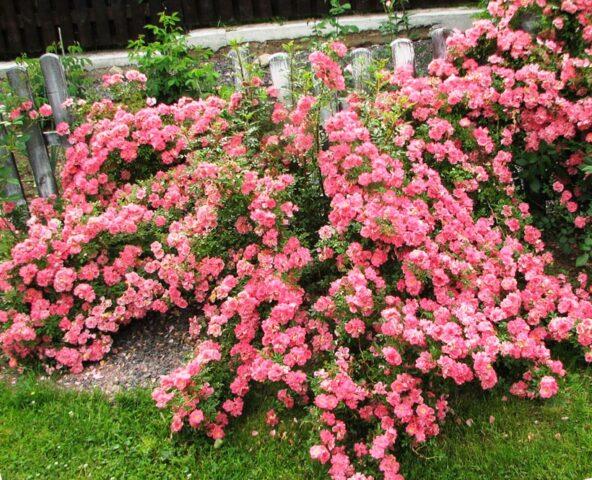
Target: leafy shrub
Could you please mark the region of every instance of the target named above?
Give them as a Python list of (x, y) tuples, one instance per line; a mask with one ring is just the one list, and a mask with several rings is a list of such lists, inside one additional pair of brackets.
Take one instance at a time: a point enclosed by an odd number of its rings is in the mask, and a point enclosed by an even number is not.
[[(68, 46), (66, 52), (62, 52), (61, 58), (67, 82), (68, 94), (73, 98), (77, 98), (96, 99), (93, 95), (93, 90), (94, 82), (92, 78), (88, 73), (88, 69), (92, 64), (89, 58), (84, 56), (84, 51), (78, 42)], [(58, 44), (54, 44), (47, 49), (48, 52), (59, 54)]]
[(403, 30), (407, 33), (409, 33), (409, 15), (407, 11), (407, 7), (409, 2), (408, 0), (380, 0), (384, 10), (387, 15), (387, 20), (380, 24), (379, 29), (384, 35), (395, 37)]
[(144, 27), (154, 36), (154, 41), (147, 41), (144, 35), (129, 43), (130, 59), (138, 65), (141, 72), (148, 76), (147, 89), (147, 94), (163, 102), (173, 102), (184, 96), (206, 96), (214, 91), (218, 76), (209, 60), (212, 51), (198, 47), (192, 47), (188, 45), (186, 36), (178, 25), (180, 21), (178, 13), (167, 14), (163, 11), (159, 16), (160, 25), (148, 25)]
[[(335, 41), (309, 57), (320, 91), (311, 96), (312, 82), (299, 80), (293, 109), (277, 101), (275, 89), (265, 89), (257, 76), (245, 81), (244, 90), (226, 101), (216, 97), (143, 107), (136, 111), (107, 99), (93, 105), (86, 121), (73, 132), (62, 177), (64, 192), (62, 204), (35, 200), (27, 239), (13, 247), (11, 260), (0, 264), (2, 348), (13, 366), (38, 357), (49, 369), (66, 367), (80, 372), (84, 362), (100, 360), (110, 347), (112, 334), (132, 320), (174, 309), (202, 308), (203, 316), (190, 319), (190, 333), (196, 341), (195, 358), (166, 377), (153, 395), (158, 406), (171, 408), (173, 432), (188, 424), (219, 440), (231, 418), (241, 416), (248, 392), (256, 383), (267, 383), (282, 410), (305, 404), (318, 428), (318, 438), (309, 450), (312, 458), (328, 465), (331, 478), (402, 478), (394, 453), (399, 443), (422, 442), (437, 434), (448, 410), (447, 393), (469, 382), (488, 390), (503, 380), (517, 396), (547, 398), (555, 394), (564, 369), (550, 349), (556, 341), (573, 342), (592, 360), (592, 306), (583, 275), (578, 286), (545, 271), (552, 260), (513, 185), (510, 153), (499, 147), (480, 120), (497, 118), (496, 101), (484, 69), (460, 77), (453, 64), (442, 59), (430, 67), (438, 76), (414, 80), (407, 69), (379, 73), (377, 92), (348, 96), (349, 108), (332, 116), (320, 130), (320, 110), (347, 90), (341, 67), (347, 48)], [(270, 426), (279, 420), (274, 409), (267, 414)]]
[[(400, 446), (424, 442), (437, 434), (448, 413), (449, 394), (464, 384), (487, 390), (500, 385), (519, 397), (544, 399), (554, 396), (566, 371), (552, 348), (563, 342), (592, 362), (592, 305), (588, 276), (582, 272), (574, 282), (552, 272), (553, 260), (524, 198), (518, 159), (539, 140), (551, 139), (563, 148), (585, 149), (589, 103), (577, 89), (571, 99), (557, 95), (563, 83), (538, 65), (520, 65), (522, 53), (543, 55), (556, 44), (485, 21), (450, 39), (449, 58), (432, 61), (429, 78), (413, 78), (409, 68), (377, 72), (372, 93), (349, 92), (342, 68), (348, 49), (340, 42), (331, 42), (309, 56), (315, 81), (296, 67), (292, 107), (279, 102), (275, 88), (264, 88), (260, 77), (245, 78), (244, 89), (226, 100), (216, 97), (132, 108), (109, 99), (92, 105), (85, 122), (73, 132), (62, 176), (64, 191), (62, 202), (35, 200), (27, 238), (14, 246), (10, 260), (0, 263), (0, 346), (12, 365), (38, 360), (48, 367), (81, 371), (85, 362), (102, 359), (119, 327), (151, 313), (183, 309), (203, 312), (190, 319), (190, 334), (195, 341), (194, 359), (163, 378), (153, 395), (158, 407), (171, 410), (173, 432), (189, 426), (221, 440), (230, 421), (241, 415), (254, 385), (265, 383), (279, 405), (267, 414), (268, 423), (275, 426), (282, 412), (304, 404), (319, 435), (310, 446), (310, 457), (324, 464), (333, 480), (402, 479), (395, 453)], [(591, 7), (567, 2), (563, 7), (570, 21), (590, 21)], [(348, 106), (321, 123), (321, 112), (339, 97)], [(491, 2), (494, 14), (515, 3)], [(480, 48), (487, 48), (489, 64), (479, 65)], [(587, 62), (573, 62), (574, 68), (587, 68)]]
[[(531, 205), (537, 224), (549, 233), (549, 240), (558, 244), (566, 253), (578, 253), (577, 266), (589, 266), (592, 253), (592, 230), (589, 225), (592, 212), (590, 145), (592, 138), (589, 119), (592, 112), (590, 100), (590, 47), (591, 43), (590, 8), (586, 2), (556, 1), (526, 2), (516, 5), (508, 1), (493, 1), (488, 4), (489, 19), (480, 20), (467, 32), (449, 40), (450, 58), (459, 74), (491, 78), (492, 95), (499, 104), (496, 108), (496, 140), (513, 153), (513, 173), (519, 181), (515, 184)], [(487, 118), (481, 123), (493, 126)], [(532, 34), (521, 29), (528, 28)]]
[(329, 0), (329, 11), (327, 16), (313, 25), (313, 34), (320, 37), (339, 38), (345, 35), (359, 32), (358, 27), (353, 25), (344, 25), (339, 21), (338, 17), (348, 14), (351, 10), (351, 4), (348, 2), (342, 3), (341, 0)]

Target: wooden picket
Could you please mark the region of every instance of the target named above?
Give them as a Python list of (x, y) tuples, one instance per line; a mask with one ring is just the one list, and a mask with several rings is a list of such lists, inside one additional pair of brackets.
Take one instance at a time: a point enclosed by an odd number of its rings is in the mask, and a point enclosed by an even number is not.
[(433, 59), (441, 59), (445, 58), (446, 54), (446, 40), (451, 33), (451, 30), (443, 28), (437, 28), (431, 31), (431, 37), (433, 49)]
[[(69, 98), (64, 69), (59, 56), (54, 54), (48, 53), (40, 57), (40, 63), (44, 79), (45, 88), (48, 99), (51, 106), (55, 123), (57, 125), (63, 122), (70, 124), (70, 116), (63, 104)], [(58, 141), (65, 147), (67, 147), (67, 141), (64, 137)], [(45, 137), (53, 138), (49, 134)]]
[(18, 171), (14, 156), (7, 148), (2, 146), (4, 137), (7, 135), (4, 125), (0, 125), (0, 168), (5, 170), (6, 180), (3, 190), (4, 195), (8, 198), (14, 198), (17, 205), (26, 205), (25, 195), (21, 180)]
[(356, 48), (351, 53), (352, 59), (351, 63), (352, 67), (352, 75), (354, 83), (354, 88), (359, 91), (364, 90), (368, 81), (370, 78), (370, 73), (369, 68), (371, 64), (371, 52), (366, 48)]
[[(324, 0), (0, 0), (0, 59), (8, 60), (25, 52), (31, 56), (43, 53), (48, 45), (59, 41), (58, 27), (65, 45), (70, 45), (78, 41), (85, 50), (95, 50), (125, 47), (128, 41), (145, 32), (143, 28), (146, 23), (156, 23), (159, 11), (179, 12), (183, 28), (187, 30), (233, 23), (241, 23), (278, 18), (289, 20), (324, 16), (328, 12), (329, 2)], [(354, 13), (376, 13), (384, 11), (380, 0), (349, 0)], [(477, 0), (414, 0), (409, 4), (413, 8), (448, 6), (477, 2)]]
[(273, 86), (278, 89), (279, 95), (279, 99), (290, 106), (292, 102), (291, 93), (292, 89), (291, 80), (290, 63), (288, 54), (284, 52), (272, 54), (269, 60), (269, 67)]
[(394, 68), (397, 69), (406, 65), (411, 65), (414, 75), (416, 70), (415, 59), (415, 52), (413, 42), (408, 39), (400, 38), (402, 39), (396, 39), (390, 43)]
[[(43, 134), (39, 126), (36, 122), (29, 122), (25, 128), (26, 144), (26, 149), (39, 195), (43, 197), (48, 197), (58, 193), (57, 187), (53, 173)], [(7, 77), (10, 85), (13, 90), (20, 98), (34, 102), (34, 100), (27, 73), (25, 68), (19, 66), (11, 68), (7, 72)]]

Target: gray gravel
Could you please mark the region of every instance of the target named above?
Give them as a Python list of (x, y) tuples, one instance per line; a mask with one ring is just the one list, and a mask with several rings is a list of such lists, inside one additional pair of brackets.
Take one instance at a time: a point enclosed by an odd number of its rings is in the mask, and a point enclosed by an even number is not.
[(189, 337), (187, 316), (166, 315), (135, 321), (115, 335), (111, 352), (98, 364), (89, 364), (81, 374), (67, 373), (56, 379), (56, 383), (65, 387), (81, 390), (87, 390), (97, 388), (108, 394), (112, 394), (120, 390), (138, 387), (155, 387), (161, 376), (184, 364), (191, 356), (193, 343)]

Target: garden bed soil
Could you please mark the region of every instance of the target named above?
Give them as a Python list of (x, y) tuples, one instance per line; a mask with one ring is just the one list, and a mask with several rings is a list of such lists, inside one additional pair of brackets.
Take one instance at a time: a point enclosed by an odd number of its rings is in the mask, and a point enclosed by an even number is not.
[(114, 335), (112, 350), (103, 360), (96, 364), (89, 364), (81, 374), (66, 373), (55, 380), (57, 384), (69, 388), (80, 390), (90, 390), (97, 388), (108, 394), (113, 394), (117, 391), (140, 387), (153, 387), (157, 385), (161, 376), (186, 363), (191, 356), (193, 343), (188, 334), (189, 323), (186, 315), (167, 314), (160, 316), (155, 316), (133, 322)]

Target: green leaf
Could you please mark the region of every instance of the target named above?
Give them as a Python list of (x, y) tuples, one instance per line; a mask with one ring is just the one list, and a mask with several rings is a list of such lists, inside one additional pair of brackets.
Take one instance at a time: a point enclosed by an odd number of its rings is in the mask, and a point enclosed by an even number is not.
[(529, 182), (530, 189), (534, 192), (540, 192), (540, 189), (541, 185), (539, 180), (537, 179), (539, 178), (532, 178)]
[(588, 262), (589, 260), (590, 254), (586, 253), (577, 257), (575, 264), (577, 267), (581, 267), (585, 266)]

